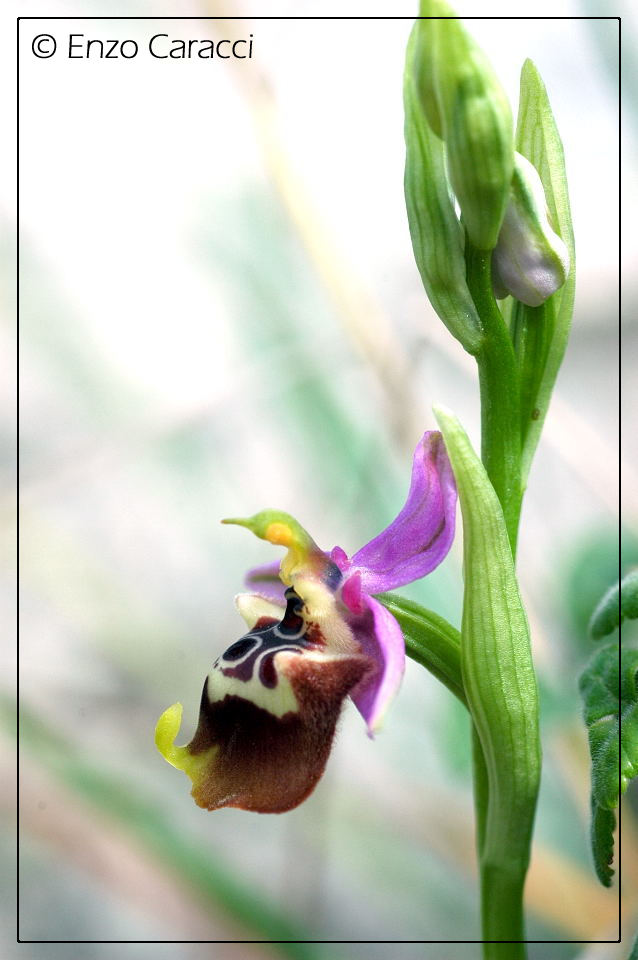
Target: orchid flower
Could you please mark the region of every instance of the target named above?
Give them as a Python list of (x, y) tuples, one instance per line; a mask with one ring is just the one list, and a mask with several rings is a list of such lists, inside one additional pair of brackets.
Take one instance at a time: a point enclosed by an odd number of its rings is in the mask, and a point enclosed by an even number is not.
[(456, 496), (454, 477), (440, 432), (426, 432), (415, 450), (410, 490), (404, 506), (392, 524), (350, 558), (339, 546), (326, 554), (295, 519), (286, 513), (266, 509), (250, 518), (222, 521), (247, 527), (260, 538), (288, 549), (283, 561), (251, 571), (246, 579), (256, 592), (238, 595), (235, 602), (250, 631), (217, 658), (204, 685), (196, 734), (187, 746), (174, 746), (182, 715), (181, 703), (168, 708), (157, 723), (156, 744), (167, 761), (190, 776), (195, 803), (210, 810), (230, 806), (260, 812), (284, 812), (298, 805), (311, 793), (325, 768), (342, 705), (348, 694), (364, 718), (370, 737), (378, 730), (387, 707), (400, 686), (405, 664), (405, 646), (398, 622), (373, 595), (405, 585), (430, 573), (446, 556), (454, 536)]

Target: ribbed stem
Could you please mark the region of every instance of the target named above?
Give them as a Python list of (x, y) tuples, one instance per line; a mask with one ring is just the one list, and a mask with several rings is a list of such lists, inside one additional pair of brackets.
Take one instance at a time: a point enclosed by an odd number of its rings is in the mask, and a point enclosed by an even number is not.
[(491, 281), (491, 252), (476, 250), (466, 236), (467, 282), (483, 326), (483, 343), (476, 356), (478, 366), (481, 408), (481, 458), (502, 506), (513, 556), (515, 557), (518, 527), (522, 502), (519, 378), (517, 362), (510, 335), (493, 295)]
[(493, 865), (482, 861), (481, 868), (481, 912), (483, 936), (483, 960), (525, 960), (527, 954), (525, 942), (515, 942), (524, 940), (523, 889), (526, 875), (517, 867), (512, 871), (501, 863)]
[[(491, 281), (491, 253), (474, 249), (466, 236), (466, 255), (468, 284), (483, 326), (484, 342), (477, 356), (481, 405), (481, 458), (502, 507), (512, 555), (515, 560), (523, 492), (521, 451), (519, 371), (510, 335), (493, 295)], [(490, 804), (488, 774), (483, 750), (476, 729), (473, 725), (472, 734), (473, 777), (478, 859), (479, 859), (483, 960), (525, 960), (527, 953), (523, 940), (525, 936), (523, 894), (527, 865), (501, 859), (497, 862), (487, 860), (484, 842)]]

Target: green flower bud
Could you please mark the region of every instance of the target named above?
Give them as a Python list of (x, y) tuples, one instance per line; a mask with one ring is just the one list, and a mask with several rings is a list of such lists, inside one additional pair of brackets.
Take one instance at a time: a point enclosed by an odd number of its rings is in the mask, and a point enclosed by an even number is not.
[(465, 234), (456, 214), (445, 169), (445, 150), (443, 142), (436, 136), (427, 120), (420, 83), (423, 76), (422, 61), (424, 54), (421, 30), (424, 20), (415, 25), (408, 44), (404, 84), (406, 159), (405, 174), (405, 193), (408, 218), (414, 254), (429, 300), (443, 322), (469, 353), (476, 354), (480, 347), (483, 335), (480, 320), (467, 284), (464, 246)]
[(414, 31), (415, 37), (414, 72), (415, 88), (422, 108), (430, 128), (439, 138), (443, 138), (443, 126), (436, 93), (434, 70), (434, 52), (436, 22), (430, 19), (420, 19), (415, 25)]
[[(458, 19), (450, 18), (452, 11), (442, 0), (425, 0), (421, 5), (421, 16), (439, 17), (433, 21), (422, 37), (431, 39), (432, 73), (447, 152), (449, 179), (460, 206), (466, 229), (474, 246), (483, 251), (495, 248), (508, 201), (514, 158), (513, 122), (509, 102), (486, 57), (465, 30)], [(428, 84), (422, 82), (421, 93), (427, 92)], [(427, 114), (429, 122), (434, 109), (430, 107)]]
[(496, 298), (502, 298), (510, 294), (526, 305), (536, 307), (543, 303), (564, 284), (569, 273), (570, 259), (566, 245), (550, 225), (545, 195), (540, 177), (534, 166), (522, 154), (516, 153), (510, 200), (504, 218), (497, 245), (492, 254), (492, 280)]

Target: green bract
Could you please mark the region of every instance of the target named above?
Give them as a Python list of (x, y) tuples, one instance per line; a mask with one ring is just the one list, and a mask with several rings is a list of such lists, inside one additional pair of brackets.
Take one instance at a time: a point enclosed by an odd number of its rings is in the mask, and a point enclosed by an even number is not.
[(511, 330), (519, 362), (522, 390), (521, 406), (523, 443), (521, 477), (524, 487), (540, 436), (554, 385), (565, 351), (572, 318), (575, 284), (575, 254), (563, 148), (543, 82), (534, 64), (528, 59), (521, 70), (519, 107), (516, 136), (516, 148), (534, 167), (540, 176), (551, 224), (567, 248), (570, 266), (566, 282), (540, 307), (529, 307), (517, 302), (512, 311)]
[(407, 49), (404, 88), (406, 157), (405, 178), (405, 193), (409, 225), (415, 258), (430, 302), (443, 322), (469, 353), (475, 354), (481, 343), (481, 324), (466, 282), (463, 230), (456, 215), (445, 170), (444, 146), (431, 130), (425, 115), (418, 91), (419, 69), (428, 63), (419, 37), (424, 21), (415, 24)]
[(503, 512), (485, 470), (457, 419), (447, 411), (434, 409), (456, 478), (463, 519), (465, 585), (461, 637), (461, 666), (464, 689), (481, 746), (487, 781), (487, 807), (480, 832), (479, 855), (483, 884), (483, 930), (486, 940), (494, 930), (497, 939), (523, 940), (522, 919), (514, 906), (519, 900), (528, 863), (540, 772), (540, 743), (538, 723), (538, 694), (531, 654), (528, 623), (520, 597)]
[[(420, 16), (436, 18), (425, 29), (424, 40), (429, 40), (429, 45), (424, 44), (419, 54), (433, 63), (425, 74), (425, 94), (434, 89), (438, 107), (431, 106), (427, 116), (440, 115), (443, 138), (446, 144), (450, 182), (459, 203), (467, 231), (476, 248), (490, 251), (496, 244), (508, 201), (514, 161), (514, 142), (512, 117), (509, 102), (487, 59), (446, 4), (440, 0), (422, 0)], [(434, 82), (426, 82), (431, 75)]]

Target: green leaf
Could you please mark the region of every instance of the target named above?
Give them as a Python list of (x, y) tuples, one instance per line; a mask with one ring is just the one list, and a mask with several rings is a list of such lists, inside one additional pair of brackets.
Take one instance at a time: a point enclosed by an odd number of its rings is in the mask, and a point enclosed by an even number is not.
[(488, 784), (487, 814), (483, 823), (480, 856), (484, 895), (484, 932), (486, 938), (523, 940), (520, 895), (529, 860), (532, 831), (540, 777), (540, 742), (538, 720), (538, 692), (531, 654), (529, 628), (520, 595), (502, 509), (485, 470), (457, 419), (450, 412), (435, 409), (456, 479), (463, 518), (464, 566), (465, 585), (461, 639), (461, 664), (464, 689), (484, 755)]
[(619, 568), (621, 578), (633, 569), (638, 568), (638, 536), (628, 529), (623, 528), (619, 531), (616, 524), (593, 529), (575, 542), (562, 562), (564, 572), (557, 586), (558, 595), (562, 598), (565, 616), (569, 627), (568, 640), (578, 646), (578, 662), (582, 664), (592, 651), (589, 627), (592, 617), (592, 612), (611, 584), (618, 580)]
[(591, 808), (591, 817), (590, 838), (595, 870), (600, 882), (607, 887), (611, 886), (612, 878), (614, 872), (610, 865), (613, 861), (614, 849), (614, 839), (613, 835), (616, 824), (615, 813), (597, 804), (592, 795)]
[(579, 685), (584, 707), (584, 717), (588, 732), (592, 767), (591, 772), (592, 813), (591, 840), (596, 872), (603, 884), (609, 885), (612, 872), (609, 867), (613, 854), (613, 832), (615, 821), (613, 812), (618, 805), (620, 795), (625, 793), (629, 782), (638, 775), (638, 649), (631, 647), (620, 649), (617, 641), (606, 644), (596, 652), (581, 674)]
[(581, 675), (579, 685), (584, 707), (584, 718), (588, 728), (592, 768), (592, 791), (597, 803), (608, 809), (614, 809), (619, 803), (619, 791), (624, 794), (628, 784), (638, 773), (638, 649), (625, 648), (620, 651), (618, 641), (607, 644), (597, 651)]
[(392, 593), (380, 594), (377, 599), (389, 610), (400, 624), (405, 639), (407, 655), (427, 669), (449, 689), (463, 704), (467, 706), (461, 675), (460, 649), (460, 633), (443, 618), (415, 602)]
[[(534, 64), (526, 59), (521, 74), (519, 108), (516, 136), (516, 150), (528, 159), (539, 173), (543, 186), (552, 225), (567, 246), (570, 259), (570, 270), (566, 282), (544, 305), (549, 312), (540, 314), (544, 328), (540, 335), (534, 325), (540, 309), (521, 306), (516, 336), (522, 380), (533, 386), (535, 398), (527, 398), (524, 409), (525, 419), (522, 436), (524, 442), (522, 479), (525, 484), (547, 411), (555, 381), (562, 362), (569, 334), (573, 309), (575, 286), (575, 251), (563, 148), (544, 84)], [(533, 337), (533, 343), (525, 344), (528, 336)]]
[(420, 30), (427, 29), (416, 22), (407, 47), (404, 84), (406, 161), (404, 186), (410, 232), (415, 259), (428, 297), (438, 316), (469, 353), (475, 354), (481, 343), (481, 324), (467, 284), (463, 231), (455, 211), (445, 168), (444, 146), (429, 126), (419, 95), (419, 58), (429, 55), (427, 49), (419, 43)]
[(593, 639), (599, 639), (611, 633), (618, 628), (625, 618), (632, 619), (638, 619), (638, 570), (634, 570), (623, 578), (622, 582), (611, 587), (603, 597), (593, 613), (589, 626), (589, 632)]

